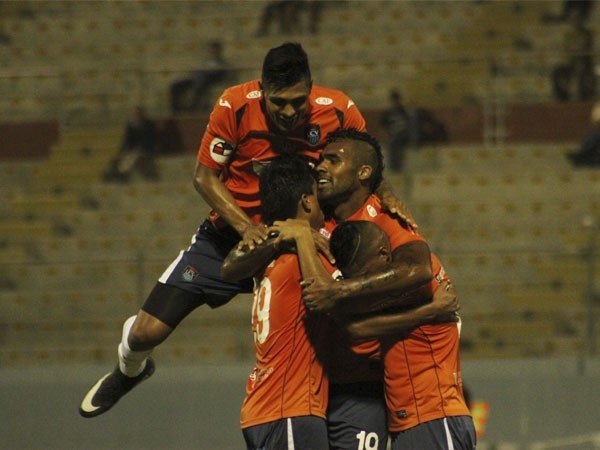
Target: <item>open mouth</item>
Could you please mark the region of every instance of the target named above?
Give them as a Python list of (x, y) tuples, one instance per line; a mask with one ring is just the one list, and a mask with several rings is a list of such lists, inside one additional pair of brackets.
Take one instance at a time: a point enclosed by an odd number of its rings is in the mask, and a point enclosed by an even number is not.
[(319, 187), (323, 187), (329, 184), (331, 184), (331, 180), (327, 178), (321, 177), (319, 177), (317, 181), (318, 188)]

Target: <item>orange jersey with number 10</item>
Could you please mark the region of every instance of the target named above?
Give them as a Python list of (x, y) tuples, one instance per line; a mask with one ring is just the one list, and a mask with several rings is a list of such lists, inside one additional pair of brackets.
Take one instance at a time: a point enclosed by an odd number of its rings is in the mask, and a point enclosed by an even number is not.
[[(247, 382), (246, 395), (241, 412), (241, 427), (245, 428), (285, 418), (310, 415), (325, 418), (329, 393), (328, 379), (323, 368), (323, 362), (329, 347), (329, 320), (325, 315), (308, 314), (301, 297), (301, 275), (298, 258), (295, 254), (282, 254), (266, 268), (261, 279), (255, 283), (252, 319), (256, 353), (256, 365)], [(332, 275), (336, 274), (335, 268), (329, 264), (325, 258), (321, 257), (324, 266)]]
[(356, 106), (345, 94), (340, 91), (314, 85), (308, 99), (308, 105), (304, 123), (291, 132), (284, 135), (269, 128), (269, 122), (265, 112), (259, 82), (255, 80), (226, 89), (217, 102), (210, 116), (208, 125), (200, 146), (197, 159), (199, 163), (211, 169), (222, 170), (222, 180), (238, 205), (255, 221), (260, 221), (258, 175), (261, 166), (277, 156), (289, 154), (299, 154), (318, 162), (328, 134), (339, 129), (354, 128), (365, 131), (365, 121)]

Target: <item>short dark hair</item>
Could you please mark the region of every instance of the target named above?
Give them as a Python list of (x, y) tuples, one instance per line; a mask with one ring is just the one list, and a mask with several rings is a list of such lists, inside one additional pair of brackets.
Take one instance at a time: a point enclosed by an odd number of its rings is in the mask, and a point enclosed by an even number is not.
[(376, 138), (366, 132), (360, 131), (356, 129), (341, 129), (330, 133), (327, 137), (327, 145), (334, 142), (350, 140), (363, 142), (367, 144), (370, 150), (364, 154), (364, 158), (361, 158), (360, 162), (371, 166), (373, 170), (369, 183), (369, 187), (372, 193), (378, 188), (383, 179), (384, 161), (380, 143), (378, 142)]
[(308, 84), (311, 80), (311, 74), (309, 66), (307, 54), (299, 43), (288, 42), (277, 47), (270, 49), (265, 58), (263, 64), (261, 81), (263, 88), (278, 90), (294, 85), (303, 80)]
[(298, 204), (303, 194), (312, 195), (315, 181), (314, 171), (307, 161), (297, 156), (287, 156), (275, 159), (262, 169), (259, 178), (259, 188), (263, 223), (271, 225), (274, 221), (295, 218)]
[(375, 223), (368, 221), (361, 220), (359, 221), (347, 221), (340, 224), (334, 229), (329, 242), (330, 249), (336, 261), (336, 265), (343, 273), (355, 264), (361, 265), (368, 259), (374, 257), (373, 253), (377, 247), (376, 244), (381, 240), (388, 240), (387, 236), (383, 230)]

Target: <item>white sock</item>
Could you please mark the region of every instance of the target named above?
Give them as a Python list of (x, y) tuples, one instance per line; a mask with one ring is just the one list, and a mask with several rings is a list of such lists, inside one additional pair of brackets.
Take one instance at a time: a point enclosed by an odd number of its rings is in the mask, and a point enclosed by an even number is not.
[(131, 328), (137, 316), (133, 316), (125, 321), (123, 328), (122, 340), (118, 347), (119, 365), (120, 371), (124, 374), (130, 377), (134, 377), (140, 374), (145, 369), (147, 357), (152, 353), (152, 349), (145, 351), (134, 351), (130, 349), (128, 342), (128, 336)]

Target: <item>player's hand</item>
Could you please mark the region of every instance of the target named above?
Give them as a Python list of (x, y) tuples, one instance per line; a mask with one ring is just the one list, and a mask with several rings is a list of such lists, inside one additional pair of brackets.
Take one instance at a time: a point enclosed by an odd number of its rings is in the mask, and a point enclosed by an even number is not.
[(245, 246), (250, 251), (254, 250), (257, 246), (265, 242), (268, 236), (268, 227), (264, 225), (260, 224), (249, 224), (243, 234), (242, 238), (237, 247), (238, 250), (242, 250)]
[(306, 279), (301, 282), (303, 301), (308, 310), (312, 312), (326, 312), (332, 310), (335, 306), (337, 302), (337, 295), (336, 282), (332, 279)]
[(393, 195), (389, 194), (382, 197), (381, 202), (382, 208), (387, 211), (392, 215), (395, 216), (407, 224), (412, 228), (416, 230), (418, 229), (418, 226), (406, 204), (399, 199)]
[(457, 295), (450, 281), (444, 281), (436, 291), (434, 294), (431, 306), (433, 307), (434, 315), (434, 321), (437, 323), (452, 322), (457, 322), (458, 318), (457, 313), (460, 308)]
[(276, 239), (280, 242), (287, 242), (289, 243), (294, 241), (301, 236), (312, 232), (309, 222), (305, 220), (295, 219), (288, 219), (284, 221), (275, 221), (268, 229), (268, 236), (276, 236)]

